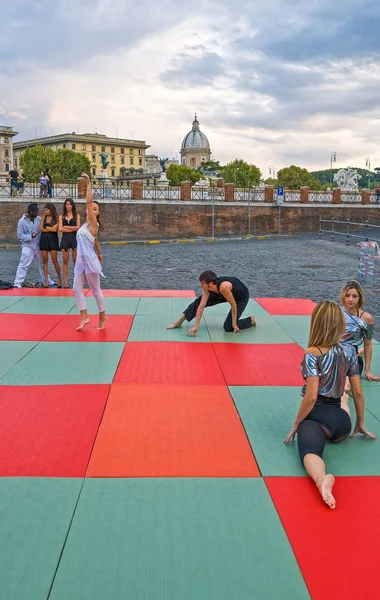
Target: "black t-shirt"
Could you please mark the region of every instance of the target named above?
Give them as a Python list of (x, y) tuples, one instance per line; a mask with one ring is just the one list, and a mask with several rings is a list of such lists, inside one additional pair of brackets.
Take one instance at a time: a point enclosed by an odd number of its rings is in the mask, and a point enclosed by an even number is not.
[(218, 277), (216, 283), (218, 291), (222, 282), (228, 282), (232, 284), (232, 294), (236, 302), (244, 299), (249, 295), (249, 291), (246, 285), (237, 278), (233, 277)]
[(12, 171), (9, 171), (9, 174), (12, 180), (17, 182), (18, 176), (19, 175), (18, 171), (14, 170), (10, 170)]

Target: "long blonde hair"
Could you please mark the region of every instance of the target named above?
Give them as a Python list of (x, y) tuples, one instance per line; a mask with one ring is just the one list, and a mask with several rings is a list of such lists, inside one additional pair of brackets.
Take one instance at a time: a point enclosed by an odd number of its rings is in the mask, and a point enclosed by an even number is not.
[(355, 289), (358, 293), (359, 297), (359, 301), (357, 305), (357, 308), (361, 308), (364, 306), (365, 300), (365, 296), (364, 291), (361, 285), (358, 281), (354, 280), (350, 280), (345, 284), (341, 290), (341, 303), (344, 307), (345, 294), (346, 296), (347, 291), (351, 289)]
[(345, 332), (345, 320), (341, 309), (337, 303), (332, 301), (322, 301), (317, 304), (312, 313), (309, 338), (308, 347), (330, 347), (339, 343)]

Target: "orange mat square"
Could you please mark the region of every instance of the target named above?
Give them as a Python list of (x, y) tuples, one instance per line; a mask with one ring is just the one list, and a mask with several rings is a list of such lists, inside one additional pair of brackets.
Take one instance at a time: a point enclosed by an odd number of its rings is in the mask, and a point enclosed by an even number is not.
[(227, 388), (222, 386), (147, 385), (114, 385), (111, 389), (107, 405), (94, 447), (87, 472), (88, 477), (259, 477), (260, 474), (240, 419)]
[[(314, 484), (309, 478), (265, 478), (266, 483), (289, 539), (311, 596), (315, 600), (334, 600), (338, 599), (352, 600), (378, 597), (380, 586), (379, 558), (380, 554), (380, 477), (337, 477), (333, 492), (338, 506), (332, 511), (323, 502)], [(342, 550), (343, 554), (336, 555), (338, 550)]]
[[(37, 296), (54, 297), (58, 297), (73, 296), (74, 294), (72, 289), (59, 289), (54, 287), (52, 288), (12, 288), (8, 290), (0, 290), (0, 296)], [(84, 295), (88, 294), (89, 290), (85, 288)]]
[(0, 477), (84, 477), (92, 449), (109, 391), (110, 385), (60, 385), (58, 386), (0, 386)]
[(59, 322), (63, 317), (59, 315), (20, 314), (12, 313), (0, 313), (0, 339), (3, 341), (41, 341)]
[(214, 348), (227, 385), (262, 386), (295, 386), (303, 384), (300, 368), (300, 364), (304, 354), (304, 350), (296, 344), (244, 344), (214, 343)]
[[(196, 296), (194, 290), (121, 290), (103, 289), (102, 291), (104, 296), (107, 297), (154, 297), (158, 298), (163, 297), (172, 297), (195, 298)], [(92, 292), (90, 291), (89, 295), (92, 295)]]
[(157, 342), (127, 342), (125, 347), (113, 383), (148, 383), (183, 384), (225, 385), (224, 379), (213, 349), (212, 344), (205, 343)]
[(106, 329), (101, 331), (97, 331), (98, 323), (98, 315), (89, 315), (91, 322), (81, 331), (76, 331), (76, 327), (80, 324), (80, 315), (65, 315), (53, 329), (51, 329), (44, 339), (45, 342), (117, 342), (123, 342), (127, 340), (133, 321), (133, 316), (129, 315), (107, 315)]
[(304, 315), (306, 316), (311, 315), (316, 303), (308, 299), (303, 299), (293, 298), (289, 299), (285, 298), (254, 298), (270, 315)]

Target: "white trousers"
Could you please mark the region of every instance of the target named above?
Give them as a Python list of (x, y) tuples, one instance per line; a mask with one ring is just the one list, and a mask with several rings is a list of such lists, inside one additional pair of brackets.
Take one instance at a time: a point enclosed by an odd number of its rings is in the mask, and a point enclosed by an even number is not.
[(83, 273), (80, 275), (74, 275), (73, 289), (78, 307), (80, 311), (86, 309), (86, 301), (85, 297), (83, 293), (84, 286), (87, 281), (91, 290), (96, 301), (99, 312), (104, 312), (105, 308), (105, 304), (104, 297), (101, 290), (100, 285), (100, 275), (96, 273)]
[[(41, 281), (44, 285), (45, 281), (45, 277), (44, 273), (41, 253), (38, 247), (34, 246), (23, 246), (21, 251), (21, 255), (14, 282), (14, 287), (20, 287), (25, 280), (26, 275), (29, 267), (35, 258), (37, 263), (40, 275)], [(49, 285), (53, 285), (54, 281), (49, 278)]]

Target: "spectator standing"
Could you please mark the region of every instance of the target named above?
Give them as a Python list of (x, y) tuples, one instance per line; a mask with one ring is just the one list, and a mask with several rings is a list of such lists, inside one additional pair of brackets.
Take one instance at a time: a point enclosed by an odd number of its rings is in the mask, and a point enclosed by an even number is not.
[(48, 197), (51, 199), (53, 196), (53, 182), (52, 177), (50, 172), (50, 168), (48, 168), (45, 170), (45, 174), (48, 180), (47, 183), (47, 189)]
[(19, 173), (16, 166), (15, 165), (11, 171), (10, 170), (8, 175), (10, 182), (10, 196), (15, 196), (17, 195), (18, 187), (18, 181)]
[(19, 170), (18, 181), (18, 195), (23, 195), (25, 180), (26, 182), (26, 177), (22, 168)]
[(378, 185), (377, 186), (375, 190), (376, 196), (376, 204), (380, 203), (379, 202), (380, 196), (380, 184)]
[(40, 192), (39, 197), (42, 198), (47, 198), (48, 178), (46, 175), (45, 171), (43, 171), (41, 172), (40, 181)]

